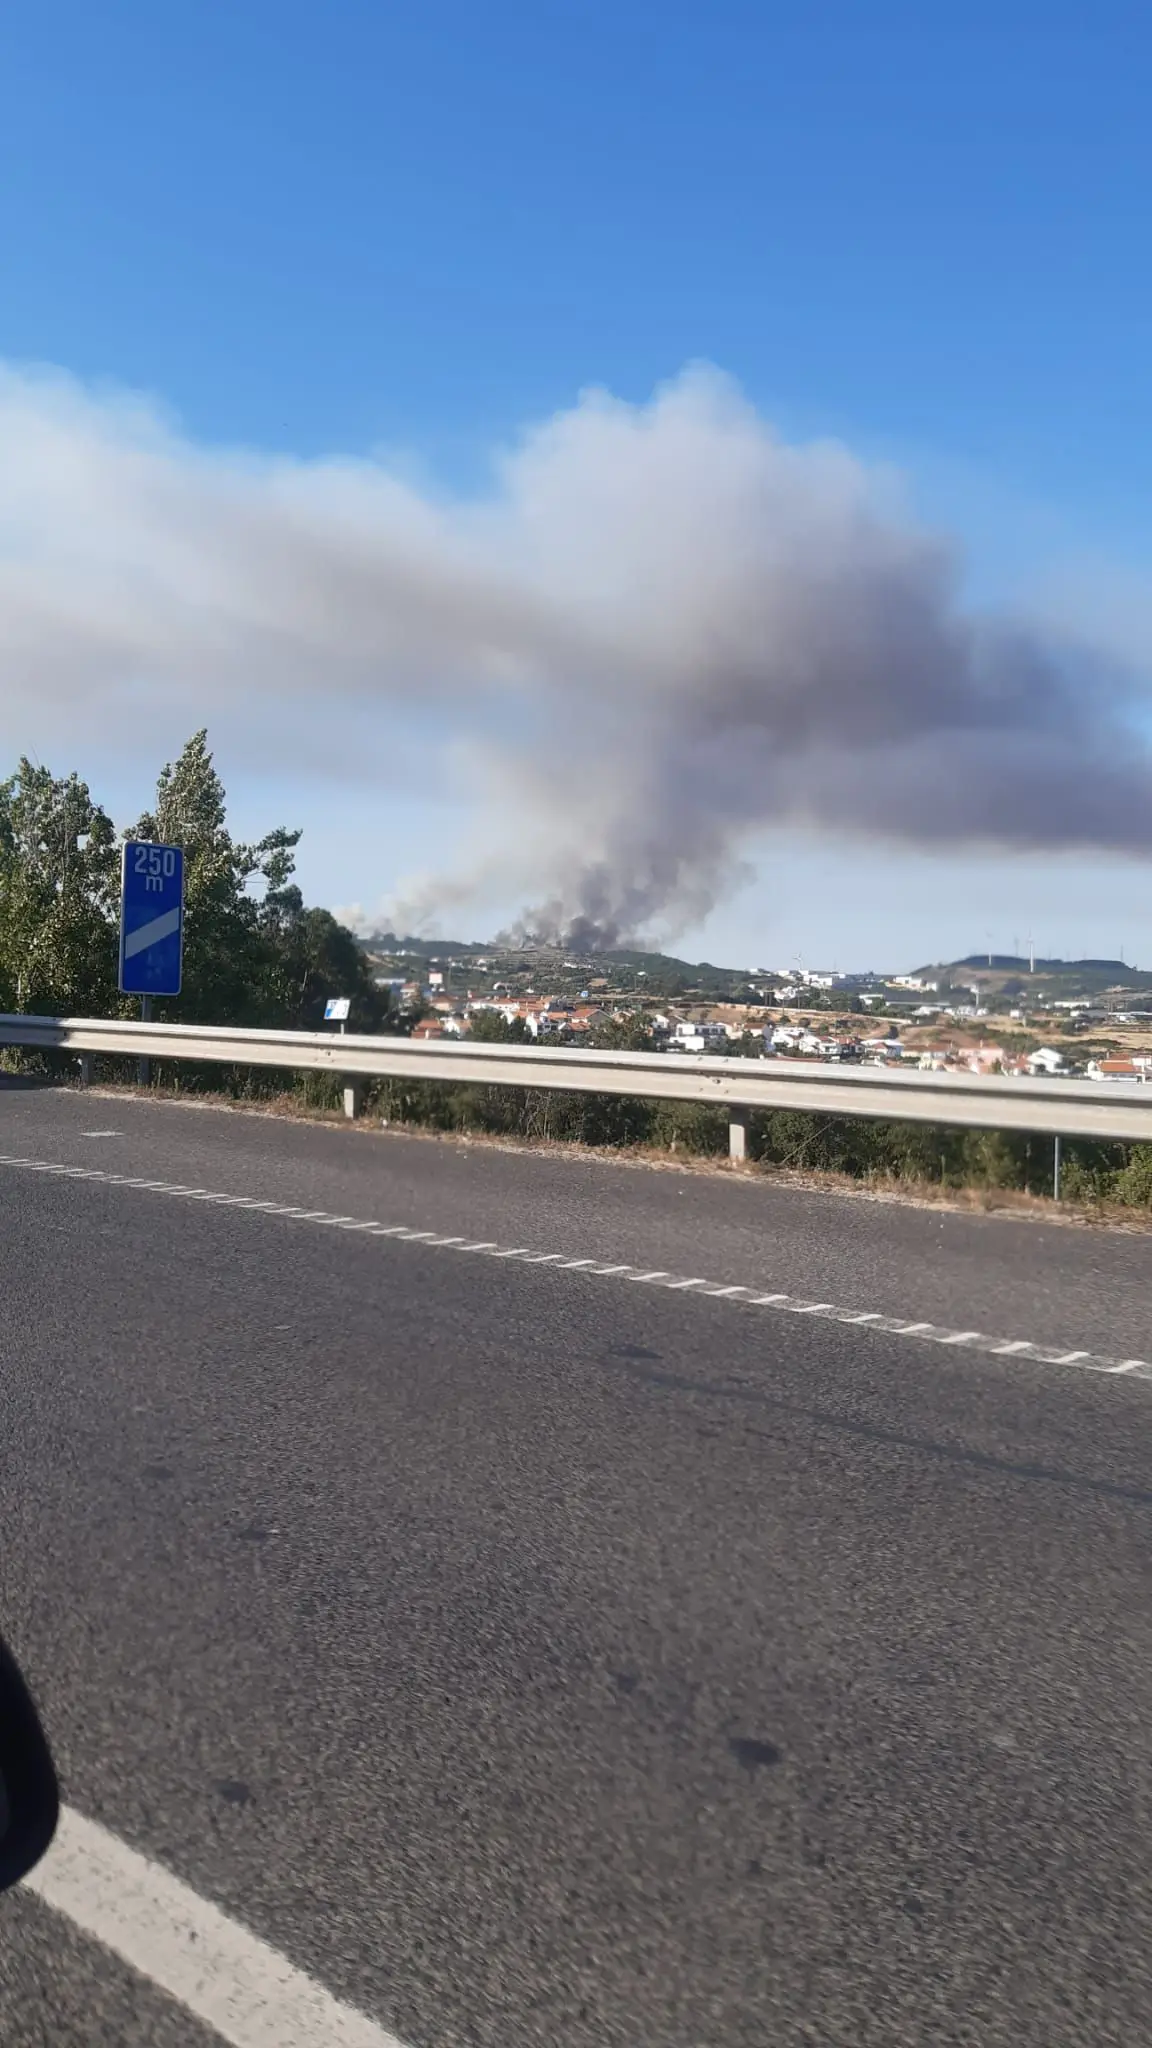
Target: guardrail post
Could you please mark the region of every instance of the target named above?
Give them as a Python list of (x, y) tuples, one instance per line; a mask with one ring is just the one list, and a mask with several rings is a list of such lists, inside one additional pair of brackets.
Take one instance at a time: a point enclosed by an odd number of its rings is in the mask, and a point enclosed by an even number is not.
[(364, 1085), (362, 1081), (346, 1081), (343, 1090), (343, 1104), (345, 1117), (353, 1121), (360, 1113), (363, 1101)]
[(81, 1087), (88, 1087), (92, 1085), (94, 1072), (94, 1056), (90, 1053), (80, 1053), (79, 1058), (79, 1078)]
[(744, 1161), (747, 1157), (747, 1139), (749, 1111), (745, 1106), (733, 1105), (729, 1111), (729, 1155), (732, 1160)]
[[(151, 1082), (151, 1061), (146, 1055), (137, 1060), (137, 1084), (141, 1087), (148, 1087)], [(152, 1001), (150, 996), (145, 994), (140, 999), (142, 1022), (149, 1022), (152, 1018)]]

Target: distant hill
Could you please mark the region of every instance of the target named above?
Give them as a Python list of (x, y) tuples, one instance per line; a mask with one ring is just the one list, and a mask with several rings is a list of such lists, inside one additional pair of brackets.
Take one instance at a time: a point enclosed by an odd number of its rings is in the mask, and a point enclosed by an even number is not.
[(672, 995), (690, 990), (718, 996), (746, 986), (752, 978), (749, 969), (721, 967), (709, 962), (692, 962), (647, 949), (623, 948), (590, 954), (570, 953), (561, 948), (512, 947), (498, 941), (463, 941), (447, 938), (432, 938), (382, 931), (361, 941), (369, 954), (397, 959), (407, 956), (419, 961), (486, 961), (491, 972), (501, 977), (538, 973), (553, 982), (571, 979), (577, 983), (606, 982), (610, 987), (644, 982), (653, 995)]
[(1098, 996), (1109, 990), (1143, 991), (1152, 988), (1152, 971), (1138, 969), (1118, 959), (1088, 958), (1071, 960), (1038, 956), (1032, 969), (1027, 956), (983, 952), (947, 964), (939, 963), (916, 970), (920, 978), (937, 980), (942, 984), (963, 984), (974, 979), (990, 993), (1032, 994), (1067, 999)]
[[(1114, 980), (1139, 972), (1119, 960), (1085, 959), (1066, 961), (1060, 958), (1048, 958), (1036, 957), (1034, 972), (1105, 975)], [(975, 970), (1016, 972), (1029, 971), (1031, 962), (1027, 956), (980, 953), (968, 956), (952, 965)]]
[(448, 938), (429, 938), (413, 935), (400, 936), (390, 930), (369, 934), (362, 942), (367, 951), (393, 955), (404, 953), (426, 958), (444, 956), (463, 958), (470, 955), (486, 955), (493, 951), (491, 944), (478, 941), (467, 942)]
[[(693, 961), (636, 946), (582, 955), (551, 947), (514, 947), (498, 940), (460, 940), (381, 931), (362, 941), (371, 955), (433, 963), (486, 961), (480, 976), (521, 986), (539, 979), (552, 988), (579, 988), (593, 983), (611, 990), (631, 987), (660, 998), (692, 993), (717, 1000), (745, 992), (766, 977), (747, 969)], [(975, 980), (990, 993), (1033, 994), (1054, 998), (1095, 997), (1110, 989), (1152, 990), (1152, 971), (1137, 969), (1117, 959), (1037, 957), (1033, 971), (1026, 956), (983, 952), (913, 970), (919, 979), (938, 982), (942, 989), (968, 987)]]

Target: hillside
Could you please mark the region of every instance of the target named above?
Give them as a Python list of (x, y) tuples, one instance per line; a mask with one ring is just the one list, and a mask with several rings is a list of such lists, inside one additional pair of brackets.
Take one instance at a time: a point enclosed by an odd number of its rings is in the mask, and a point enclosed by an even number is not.
[(1033, 971), (1026, 956), (980, 953), (947, 963), (938, 963), (915, 970), (919, 978), (938, 981), (944, 986), (979, 986), (982, 996), (1015, 999), (1024, 995), (1036, 1001), (1096, 1000), (1114, 996), (1143, 994), (1152, 989), (1152, 972), (1132, 967), (1121, 960), (1093, 958), (1070, 960), (1037, 956)]
[(627, 948), (581, 955), (553, 948), (510, 947), (497, 941), (484, 942), (402, 936), (389, 931), (374, 934), (362, 943), (374, 961), (393, 964), (399, 972), (405, 962), (463, 971), (476, 986), (498, 981), (517, 987), (538, 980), (556, 991), (595, 986), (613, 991), (642, 985), (647, 993), (658, 997), (697, 993), (718, 998), (736, 994), (749, 987), (752, 978), (748, 969), (721, 967), (709, 962), (695, 963), (654, 951)]

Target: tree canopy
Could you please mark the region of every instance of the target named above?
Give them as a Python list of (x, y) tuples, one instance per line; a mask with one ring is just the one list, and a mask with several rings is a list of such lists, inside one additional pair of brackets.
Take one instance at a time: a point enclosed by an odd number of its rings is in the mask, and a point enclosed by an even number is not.
[(310, 1028), (319, 1024), (328, 995), (351, 996), (353, 1028), (378, 1028), (388, 1000), (373, 984), (367, 959), (351, 932), (325, 910), (307, 907), (293, 877), (299, 832), (277, 827), (253, 845), (234, 840), (228, 828), (225, 790), (213, 762), (205, 731), (199, 731), (159, 776), (154, 804), (123, 837), (76, 773), (60, 779), (24, 758), (0, 788), (0, 1007), (48, 1014), (131, 1015), (136, 1003), (118, 993), (118, 928), (121, 851), (125, 839), (153, 839), (183, 846), (185, 854), (184, 985), (182, 995), (158, 1004), (157, 1015), (176, 1021)]

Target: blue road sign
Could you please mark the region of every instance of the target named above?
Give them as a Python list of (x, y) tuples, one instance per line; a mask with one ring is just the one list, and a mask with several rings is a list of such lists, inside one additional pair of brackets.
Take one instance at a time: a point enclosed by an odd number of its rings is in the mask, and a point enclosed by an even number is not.
[(123, 847), (119, 984), (122, 992), (147, 996), (172, 996), (180, 994), (182, 970), (184, 858), (182, 846), (129, 841)]

